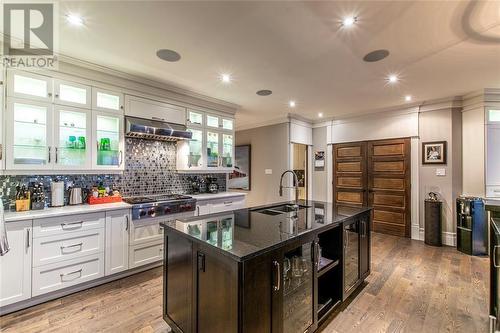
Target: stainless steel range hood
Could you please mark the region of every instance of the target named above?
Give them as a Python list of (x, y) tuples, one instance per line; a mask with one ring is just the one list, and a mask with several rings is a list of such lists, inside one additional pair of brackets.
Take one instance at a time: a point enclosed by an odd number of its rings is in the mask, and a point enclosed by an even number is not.
[(125, 117), (125, 137), (139, 138), (162, 141), (172, 141), (187, 140), (192, 138), (192, 133), (186, 130), (186, 126), (184, 125), (171, 123), (163, 121), (139, 118), (135, 117)]

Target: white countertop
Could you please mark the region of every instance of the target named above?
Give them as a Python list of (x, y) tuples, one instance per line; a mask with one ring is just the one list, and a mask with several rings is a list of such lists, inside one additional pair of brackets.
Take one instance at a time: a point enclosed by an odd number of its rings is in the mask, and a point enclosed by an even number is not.
[(124, 202), (120, 202), (118, 203), (101, 204), (91, 205), (85, 204), (81, 205), (58, 207), (50, 208), (46, 208), (42, 210), (33, 210), (22, 212), (5, 212), (5, 222), (11, 222), (23, 220), (27, 220), (51, 217), (68, 215), (90, 213), (96, 212), (116, 210), (123, 209), (128, 209), (132, 206)]
[(247, 195), (247, 193), (241, 192), (220, 192), (216, 194), (206, 193), (192, 195), (190, 194), (188, 195), (192, 197), (199, 201), (209, 200), (216, 199), (226, 198), (230, 197), (245, 196)]

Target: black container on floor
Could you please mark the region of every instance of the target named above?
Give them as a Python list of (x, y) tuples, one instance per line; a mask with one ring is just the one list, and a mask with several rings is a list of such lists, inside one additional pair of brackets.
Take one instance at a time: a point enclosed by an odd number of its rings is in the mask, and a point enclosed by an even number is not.
[(425, 199), (425, 243), (432, 246), (442, 246), (441, 230), (442, 226), (442, 220), (441, 216), (442, 202), (437, 200), (433, 200)]

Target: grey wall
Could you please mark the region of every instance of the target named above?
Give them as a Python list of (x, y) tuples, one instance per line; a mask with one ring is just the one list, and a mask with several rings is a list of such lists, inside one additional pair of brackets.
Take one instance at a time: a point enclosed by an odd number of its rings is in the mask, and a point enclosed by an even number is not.
[[(461, 149), (461, 109), (447, 109), (420, 113), (419, 118), (419, 133), (420, 143), (425, 142), (434, 141), (447, 141), (447, 165), (423, 165), (419, 160), (419, 172), (420, 198), (419, 202), (420, 218), (420, 227), (424, 226), (424, 201), (430, 191), (439, 193), (440, 198), (443, 202), (443, 232), (455, 233), (455, 201), (457, 196), (461, 194), (462, 190)], [(446, 170), (446, 176), (436, 176), (436, 170), (437, 168)], [(419, 146), (419, 157), (423, 156), (421, 143)]]
[[(326, 165), (327, 139), (327, 127), (312, 128), (313, 138), (313, 159), (312, 163), (313, 185), (313, 200), (327, 201), (327, 185), (328, 187), (327, 180), (328, 169), (332, 166)], [(325, 166), (322, 171), (317, 171), (314, 167), (314, 153), (317, 151), (325, 151)]]
[[(251, 144), (251, 189), (248, 193), (247, 200), (247, 205), (251, 206), (282, 201), (288, 199), (287, 192), (284, 197), (280, 197), (278, 192), (281, 173), (289, 167), (289, 127), (287, 123), (284, 123), (240, 131), (236, 131), (235, 136), (236, 145), (240, 145)], [(272, 174), (269, 175), (265, 174), (265, 169), (272, 169)]]

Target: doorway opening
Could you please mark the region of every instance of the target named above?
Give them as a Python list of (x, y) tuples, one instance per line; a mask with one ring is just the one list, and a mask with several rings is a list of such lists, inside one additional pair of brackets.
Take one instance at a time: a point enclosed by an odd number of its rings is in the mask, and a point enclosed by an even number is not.
[[(292, 143), (292, 150), (293, 154), (292, 169), (297, 176), (299, 182), (298, 185), (299, 193), (298, 197), (302, 200), (307, 200), (308, 196), (308, 187), (309, 183), (308, 174), (308, 146), (303, 144)], [(295, 180), (294, 185), (295, 187)]]

